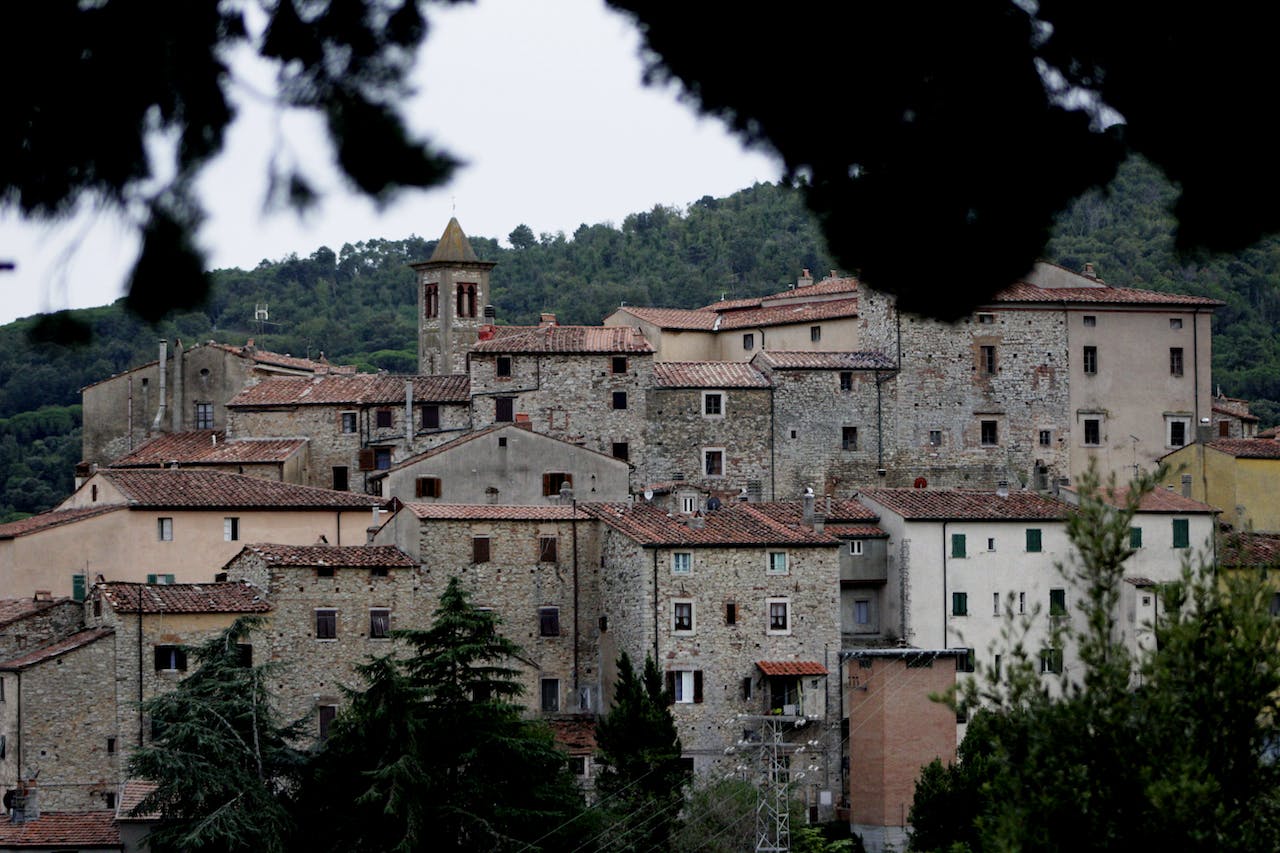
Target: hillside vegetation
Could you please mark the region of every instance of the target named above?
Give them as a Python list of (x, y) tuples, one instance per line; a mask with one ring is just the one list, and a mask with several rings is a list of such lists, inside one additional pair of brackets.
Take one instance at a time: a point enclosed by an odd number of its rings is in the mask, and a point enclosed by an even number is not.
[[(265, 349), (359, 365), (363, 370), (413, 371), (416, 367), (415, 287), (408, 263), (429, 258), (435, 242), (413, 236), (399, 240), (373, 239), (261, 263), (253, 270), (218, 270), (213, 291), (202, 310), (173, 315), (153, 328), (130, 316), (120, 304), (65, 313), (92, 328), (92, 339), (78, 346), (44, 342), (60, 317), (25, 318), (0, 329), (0, 521), (49, 508), (72, 489), (72, 466), (79, 459), (79, 388), (154, 357), (157, 338), (180, 338), (188, 345), (209, 339), (238, 344), (251, 337)], [(795, 193), (773, 184), (759, 184), (722, 199), (703, 197), (683, 210), (661, 207), (628, 216), (621, 224), (582, 225), (572, 234), (536, 234), (519, 225), (501, 244), (491, 236), (470, 236), (479, 257), (496, 261), (492, 292), (499, 323), (534, 323), (541, 311), (555, 312), (562, 323), (597, 323), (621, 303), (692, 308), (721, 298), (769, 293), (790, 285), (803, 267), (820, 275), (832, 267), (816, 227)], [(1077, 270), (1088, 260), (1112, 284), (1212, 296), (1227, 303), (1215, 318), (1214, 380), (1227, 395), (1250, 398), (1266, 424), (1280, 420), (1280, 293), (1280, 240), (1271, 239), (1234, 256), (1179, 259), (1172, 252), (1174, 222), (1167, 210), (1175, 192), (1149, 164), (1128, 162), (1108, 192), (1086, 196), (1064, 213), (1047, 253), (1050, 259)], [(270, 323), (258, 326), (253, 312), (259, 302), (270, 305)], [(946, 259), (938, 258), (935, 280), (946, 281)]]

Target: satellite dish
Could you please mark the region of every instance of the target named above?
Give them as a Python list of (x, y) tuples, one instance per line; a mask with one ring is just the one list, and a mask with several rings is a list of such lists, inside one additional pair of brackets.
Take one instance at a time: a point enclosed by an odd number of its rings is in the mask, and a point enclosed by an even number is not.
[(647, 502), (652, 500), (654, 496), (654, 493), (652, 489), (646, 489), (644, 493), (644, 497)]

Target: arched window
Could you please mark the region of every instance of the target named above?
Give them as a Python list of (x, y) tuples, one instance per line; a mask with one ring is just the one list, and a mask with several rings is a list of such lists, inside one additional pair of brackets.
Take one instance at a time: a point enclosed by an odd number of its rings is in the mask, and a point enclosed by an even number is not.
[(425, 286), (425, 316), (428, 318), (433, 318), (438, 316), (439, 307), (438, 302), (438, 285), (434, 283), (430, 283)]
[(456, 291), (456, 305), (455, 316), (459, 317), (464, 316), (465, 302), (465, 284), (458, 284)]
[(477, 317), (477, 297), (475, 284), (467, 284), (467, 317)]

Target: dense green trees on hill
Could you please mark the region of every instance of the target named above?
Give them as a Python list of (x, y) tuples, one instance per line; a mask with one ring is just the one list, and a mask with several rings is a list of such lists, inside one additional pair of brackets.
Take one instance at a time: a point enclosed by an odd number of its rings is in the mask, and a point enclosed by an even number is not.
[[(429, 258), (435, 242), (414, 236), (399, 240), (373, 239), (262, 263), (252, 270), (219, 270), (209, 300), (199, 309), (171, 315), (153, 328), (127, 313), (121, 305), (67, 312), (90, 326), (93, 338), (80, 346), (44, 342), (60, 315), (24, 319), (0, 328), (0, 483), (0, 520), (46, 508), (71, 488), (70, 469), (79, 456), (79, 388), (154, 357), (156, 338), (180, 338), (187, 344), (212, 339), (239, 344), (252, 337), (265, 349), (356, 364), (366, 370), (406, 371), (416, 366), (416, 297), (409, 262)], [(682, 210), (662, 206), (630, 215), (620, 224), (582, 225), (572, 233), (535, 233), (526, 225), (517, 226), (501, 244), (495, 236), (471, 235), (473, 246), (482, 259), (495, 260), (492, 295), (500, 324), (533, 323), (541, 311), (555, 312), (562, 323), (597, 323), (621, 303), (692, 307), (722, 298), (770, 293), (788, 286), (805, 267), (820, 276), (832, 267), (818, 230), (795, 192), (777, 185), (759, 184), (723, 199), (704, 197)], [(1088, 260), (1112, 284), (1213, 296), (1227, 303), (1215, 319), (1214, 380), (1227, 395), (1250, 398), (1266, 423), (1280, 420), (1280, 239), (1273, 238), (1232, 256), (1180, 258), (1173, 253), (1175, 221), (1168, 212), (1174, 191), (1150, 165), (1135, 160), (1124, 165), (1109, 192), (1086, 195), (1063, 214), (1049, 250), (1050, 259), (1076, 269)], [(13, 425), (13, 417), (53, 406), (74, 420), (74, 432), (47, 418)], [(258, 303), (269, 304), (270, 322), (257, 324), (253, 311)], [(937, 277), (947, 277), (947, 258), (930, 258)]]

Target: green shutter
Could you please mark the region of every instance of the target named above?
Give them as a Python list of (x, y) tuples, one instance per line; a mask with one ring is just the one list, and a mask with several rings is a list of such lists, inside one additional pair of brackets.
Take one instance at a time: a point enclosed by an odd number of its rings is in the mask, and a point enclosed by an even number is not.
[(1142, 547), (1142, 528), (1138, 527), (1130, 527), (1130, 540), (1129, 544), (1131, 549), (1138, 549)]
[(1040, 552), (1042, 549), (1042, 533), (1041, 529), (1026, 529), (1026, 552)]
[(955, 592), (953, 595), (953, 615), (958, 616), (962, 616), (967, 615), (967, 593), (961, 592)]
[(73, 574), (73, 599), (78, 602), (83, 602), (86, 597), (86, 576), (83, 574)]
[(1065, 589), (1050, 589), (1050, 616), (1056, 616), (1066, 615)]
[(1189, 520), (1185, 519), (1175, 519), (1172, 521), (1173, 541), (1173, 548), (1189, 548)]
[(952, 534), (951, 541), (951, 556), (954, 558), (962, 558), (966, 557), (966, 538), (964, 534)]
[(149, 584), (157, 584), (157, 574), (149, 573), (146, 577), (146, 582)]

